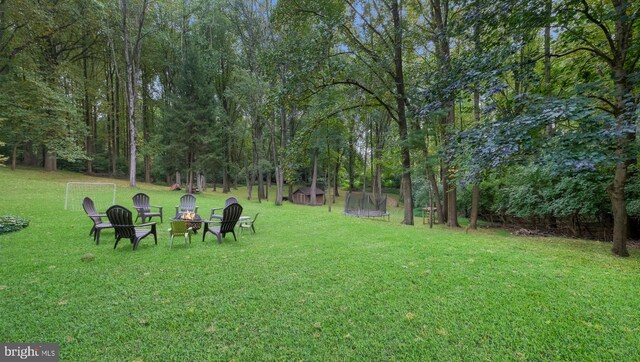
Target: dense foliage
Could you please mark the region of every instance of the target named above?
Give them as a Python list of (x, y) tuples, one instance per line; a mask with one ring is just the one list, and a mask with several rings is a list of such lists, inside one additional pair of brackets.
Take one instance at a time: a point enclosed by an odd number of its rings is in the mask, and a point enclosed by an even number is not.
[[(469, 215), (472, 229), (479, 218), (533, 223), (551, 226), (572, 223), (601, 223), (614, 243), (614, 254), (627, 255), (625, 241), (638, 221), (638, 142), (640, 31), (640, 6), (637, 1), (552, 0), (452, 0), (340, 0), (322, 1), (300, 0), (90, 1), (64, 0), (51, 3), (0, 0), (0, 155), (9, 156), (13, 168), (18, 163), (116, 176), (129, 174), (132, 187), (137, 177), (148, 182), (184, 183), (188, 191), (222, 183), (225, 193), (240, 182), (247, 185), (247, 198), (272, 199), (280, 206), (286, 191), (299, 184), (341, 193), (339, 185), (382, 193), (384, 185), (397, 188), (404, 207), (403, 224), (413, 224), (413, 210), (434, 203), (440, 222), (456, 228), (459, 214)], [(272, 182), (277, 185), (275, 198), (267, 192)]]

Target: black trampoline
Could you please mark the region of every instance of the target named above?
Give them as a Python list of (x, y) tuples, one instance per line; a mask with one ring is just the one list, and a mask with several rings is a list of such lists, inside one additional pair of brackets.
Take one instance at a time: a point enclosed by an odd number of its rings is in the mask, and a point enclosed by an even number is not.
[(387, 197), (386, 195), (375, 195), (364, 192), (350, 192), (346, 194), (344, 213), (346, 215), (361, 217), (386, 217), (389, 222), (390, 216), (386, 209)]

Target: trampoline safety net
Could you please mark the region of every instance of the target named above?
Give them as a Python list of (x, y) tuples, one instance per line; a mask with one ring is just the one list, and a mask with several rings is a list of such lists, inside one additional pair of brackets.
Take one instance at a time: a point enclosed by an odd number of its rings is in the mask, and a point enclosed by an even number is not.
[(346, 194), (344, 214), (353, 216), (364, 217), (388, 217), (389, 215), (386, 210), (387, 196), (383, 194), (375, 196), (373, 194), (360, 192), (350, 192)]

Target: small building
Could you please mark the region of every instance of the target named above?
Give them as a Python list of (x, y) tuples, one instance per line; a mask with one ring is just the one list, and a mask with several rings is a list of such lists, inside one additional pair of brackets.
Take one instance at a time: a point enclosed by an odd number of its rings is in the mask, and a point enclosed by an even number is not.
[[(311, 205), (311, 187), (302, 187), (297, 189), (297, 190), (293, 192), (291, 201), (296, 204)], [(325, 191), (319, 188), (316, 188), (316, 196), (315, 194), (316, 200), (316, 205), (323, 205), (325, 200)]]

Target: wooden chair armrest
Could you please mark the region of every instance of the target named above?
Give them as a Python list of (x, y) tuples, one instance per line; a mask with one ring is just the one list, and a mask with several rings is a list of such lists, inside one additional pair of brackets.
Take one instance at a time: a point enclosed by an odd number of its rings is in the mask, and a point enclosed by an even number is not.
[(136, 227), (151, 226), (156, 226), (156, 222), (149, 222), (147, 223), (146, 223), (135, 225)]

